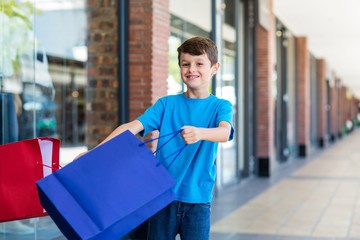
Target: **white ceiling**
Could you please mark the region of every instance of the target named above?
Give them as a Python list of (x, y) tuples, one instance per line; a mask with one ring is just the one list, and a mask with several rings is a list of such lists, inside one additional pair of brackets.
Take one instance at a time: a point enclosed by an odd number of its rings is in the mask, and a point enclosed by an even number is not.
[(306, 36), (308, 40), (309, 51), (317, 58), (321, 58), (325, 59), (329, 67), (343, 83), (355, 95), (360, 99), (360, 0), (273, 0), (273, 10), (278, 19), (296, 36)]

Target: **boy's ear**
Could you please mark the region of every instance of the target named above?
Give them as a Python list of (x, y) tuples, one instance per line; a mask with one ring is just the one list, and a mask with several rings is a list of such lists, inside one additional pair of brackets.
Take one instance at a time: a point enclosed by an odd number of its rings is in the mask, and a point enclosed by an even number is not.
[(213, 70), (212, 75), (216, 74), (216, 73), (220, 67), (220, 63), (218, 62), (215, 64), (214, 64), (212, 68), (213, 68), (212, 70), (212, 72)]

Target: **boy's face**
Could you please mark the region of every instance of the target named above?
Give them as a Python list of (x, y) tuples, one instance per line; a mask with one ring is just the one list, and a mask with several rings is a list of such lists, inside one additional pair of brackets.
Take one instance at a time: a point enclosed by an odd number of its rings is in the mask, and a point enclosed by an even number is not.
[(219, 67), (219, 63), (217, 63), (212, 66), (210, 61), (206, 54), (195, 56), (191, 55), (187, 53), (180, 53), (180, 66), (181, 76), (183, 81), (187, 86), (189, 88), (196, 91), (201, 90), (208, 90), (210, 85), (212, 76), (215, 74)]

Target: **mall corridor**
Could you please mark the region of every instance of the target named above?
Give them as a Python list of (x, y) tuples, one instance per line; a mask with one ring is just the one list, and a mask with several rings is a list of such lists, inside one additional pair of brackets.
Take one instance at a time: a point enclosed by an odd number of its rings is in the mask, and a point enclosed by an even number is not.
[(359, 145), (360, 139), (360, 130), (358, 129), (324, 149), (312, 154), (308, 158), (292, 160), (291, 164), (285, 165), (280, 169), (269, 179), (263, 178), (250, 179), (233, 189), (229, 189), (214, 201), (212, 211), (212, 221), (211, 240), (293, 240), (360, 239), (360, 149)]
[[(258, 178), (248, 179), (234, 187), (224, 190), (213, 200), (212, 213), (211, 240), (303, 240), (360, 239), (360, 150), (359, 146), (360, 138), (360, 128), (323, 149), (312, 153), (308, 158), (300, 159), (294, 159), (287, 164), (282, 165), (270, 178)], [(24, 225), (36, 226), (36, 235), (17, 232), (10, 234), (0, 233), (0, 240), (31, 240), (35, 239), (42, 240), (61, 240), (65, 239), (49, 217), (44, 217), (39, 219), (25, 220)]]

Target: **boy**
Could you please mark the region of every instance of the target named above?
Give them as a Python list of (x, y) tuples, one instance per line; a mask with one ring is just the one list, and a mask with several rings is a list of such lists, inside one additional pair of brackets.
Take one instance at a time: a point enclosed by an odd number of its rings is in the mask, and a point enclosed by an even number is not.
[[(153, 240), (169, 240), (174, 239), (178, 233), (183, 240), (208, 240), (210, 233), (210, 205), (216, 172), (215, 163), (218, 142), (225, 142), (232, 139), (233, 130), (231, 125), (232, 115), (232, 107), (230, 102), (218, 98), (209, 92), (212, 77), (220, 67), (216, 45), (209, 39), (198, 37), (187, 39), (178, 49), (178, 62), (182, 79), (187, 88), (185, 93), (160, 98), (156, 103), (135, 120), (121, 125), (112, 132), (103, 142), (108, 140), (126, 130), (130, 130), (134, 134), (139, 134), (143, 136), (147, 133), (159, 129), (160, 136), (181, 129), (181, 137), (174, 138), (155, 153), (157, 157), (164, 165), (177, 182), (173, 189), (176, 195), (176, 200), (152, 217), (149, 222), (148, 239)], [(187, 145), (170, 166), (166, 157), (183, 146), (185, 141)], [(167, 139), (160, 138), (158, 143), (160, 147)]]

